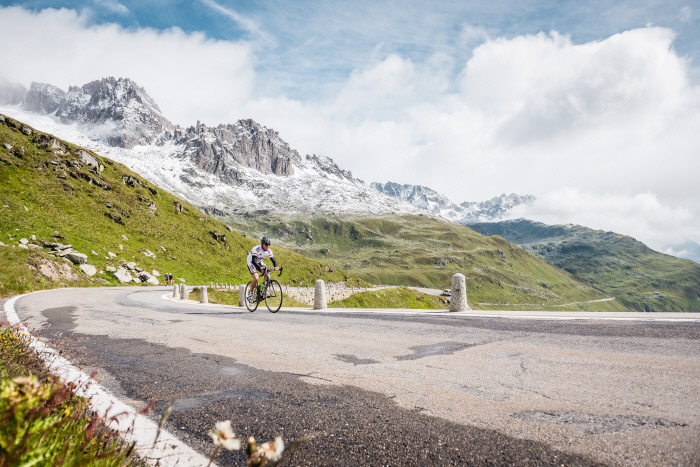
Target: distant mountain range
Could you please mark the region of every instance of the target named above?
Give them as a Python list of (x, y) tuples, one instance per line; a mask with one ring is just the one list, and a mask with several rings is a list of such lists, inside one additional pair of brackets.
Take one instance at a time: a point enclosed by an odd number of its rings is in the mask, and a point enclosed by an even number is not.
[(406, 201), (412, 205), (456, 223), (469, 224), (488, 220), (499, 219), (511, 209), (521, 204), (530, 205), (535, 201), (535, 197), (531, 195), (504, 194), (486, 201), (478, 202), (463, 202), (459, 204), (454, 203), (445, 196), (425, 186), (405, 184), (400, 184), (390, 181), (384, 184), (372, 182), (371, 187), (380, 192)]
[(523, 219), (491, 223), (479, 223), (468, 226), (473, 230), (484, 235), (497, 235), (520, 246), (549, 263), (567, 271), (621, 301), (628, 308), (639, 311), (687, 311), (700, 312), (700, 264), (657, 252), (631, 237), (611, 232), (596, 230), (577, 225), (548, 225)]
[(5, 105), (3, 112), (44, 130), (92, 149), (126, 165), (155, 183), (188, 200), (207, 213), (224, 217), (260, 211), (276, 211), (286, 214), (340, 214), (369, 215), (426, 213), (460, 223), (497, 219), (512, 206), (534, 200), (531, 196), (506, 195), (487, 201), (456, 204), (426, 187), (413, 187), (413, 197), (402, 196), (406, 190), (393, 190), (392, 186), (410, 187), (393, 183), (368, 185), (337, 165), (331, 158), (318, 155), (302, 156), (281, 139), (278, 133), (249, 119), (211, 128), (201, 123), (185, 128), (168, 121), (146, 91), (130, 79), (109, 77), (80, 86), (71, 86), (67, 92), (47, 83), (32, 83), (29, 89), (10, 83), (0, 83), (0, 105)]
[[(168, 121), (145, 90), (129, 79), (106, 78), (64, 91), (49, 84), (33, 83), (28, 90), (20, 86), (0, 82), (0, 112), (123, 164), (165, 190), (188, 201), (206, 213), (225, 218), (243, 220), (243, 224), (256, 224), (268, 217), (290, 224), (279, 233), (302, 241), (302, 248), (311, 252), (318, 236), (329, 235), (323, 248), (317, 248), (319, 254), (361, 270), (378, 261), (370, 250), (399, 252), (401, 242), (411, 245), (411, 224), (419, 223), (418, 217), (443, 219), (467, 225), (486, 235), (497, 234), (531, 251), (539, 257), (620, 298), (629, 308), (651, 310), (695, 310), (700, 302), (696, 264), (657, 253), (636, 240), (610, 232), (602, 233), (578, 226), (547, 226), (529, 221), (484, 223), (502, 218), (515, 206), (531, 204), (535, 198), (529, 195), (505, 194), (487, 201), (456, 203), (430, 188), (393, 182), (366, 184), (325, 156), (313, 155), (302, 156), (281, 139), (278, 133), (249, 119), (230, 124), (210, 127), (201, 123), (185, 128)], [(345, 215), (369, 219), (366, 238), (372, 238), (360, 250), (354, 251), (357, 240), (352, 232), (363, 230), (353, 224), (349, 227), (348, 253), (333, 252), (339, 244), (333, 237), (346, 227), (337, 217)], [(416, 264), (408, 263), (400, 266), (413, 273), (425, 265), (438, 266), (432, 259), (421, 258)], [(366, 271), (367, 277), (386, 280), (393, 276), (373, 276), (377, 271)], [(317, 225), (312, 222), (334, 218), (338, 225), (326, 222)], [(426, 272), (413, 277), (418, 282), (425, 282)], [(461, 268), (477, 262), (462, 258)], [(395, 235), (400, 241), (394, 244), (385, 239)], [(300, 229), (307, 220), (314, 226)]]

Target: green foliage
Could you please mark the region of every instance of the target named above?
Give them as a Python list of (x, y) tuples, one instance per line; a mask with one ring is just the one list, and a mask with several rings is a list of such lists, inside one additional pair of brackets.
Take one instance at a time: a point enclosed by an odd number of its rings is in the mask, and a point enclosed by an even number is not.
[[(79, 162), (81, 148), (33, 130), (30, 136), (20, 131), (25, 125), (5, 116), (5, 124), (0, 123), (0, 241), (11, 246), (0, 246), (0, 296), (65, 285), (121, 285), (106, 268), (134, 261), (147, 271), (171, 272), (178, 284), (181, 277), (189, 284), (207, 284), (211, 282), (244, 283), (251, 278), (245, 264), (247, 253), (258, 241), (227, 230), (223, 224), (205, 215), (193, 206), (160, 189), (120, 164), (88, 151), (104, 167), (103, 171)], [(45, 263), (63, 264), (63, 260), (51, 257), (46, 248), (19, 252), (18, 241), (35, 235), (39, 244), (49, 241), (71, 244), (75, 250), (88, 255), (88, 262), (100, 271), (94, 278), (88, 278), (76, 267), (70, 266), (79, 279), (50, 281), (38, 271), (38, 265)], [(322, 262), (273, 246), (276, 258), (285, 268), (285, 274), (281, 279), (292, 285), (311, 285), (318, 279), (355, 285), (364, 284), (361, 280)], [(145, 256), (146, 249), (154, 253), (156, 258)], [(59, 143), (60, 149), (51, 147), (53, 139)], [(9, 151), (3, 143), (13, 146)]]
[(551, 226), (526, 220), (518, 220), (496, 223), (485, 223), (472, 226), (477, 231), (490, 235), (499, 235), (516, 243), (546, 261), (601, 289), (631, 310), (656, 312), (663, 311), (686, 312), (700, 312), (700, 265), (690, 260), (684, 260), (655, 251), (631, 237), (575, 225)]
[(389, 288), (377, 290), (372, 290), (355, 294), (345, 299), (328, 303), (328, 308), (378, 308), (382, 309), (389, 308), (420, 309), (449, 309), (449, 304), (445, 298), (426, 294), (404, 287), (398, 288)]
[[(125, 445), (116, 434), (107, 430), (104, 423), (90, 412), (87, 401), (74, 395), (73, 388), (47, 376), (40, 359), (28, 349), (28, 336), (9, 327), (0, 331), (0, 466), (24, 465), (71, 466), (83, 465), (110, 466), (138, 465), (138, 459), (132, 458), (133, 447)], [(40, 377), (28, 373), (31, 368), (38, 370)]]

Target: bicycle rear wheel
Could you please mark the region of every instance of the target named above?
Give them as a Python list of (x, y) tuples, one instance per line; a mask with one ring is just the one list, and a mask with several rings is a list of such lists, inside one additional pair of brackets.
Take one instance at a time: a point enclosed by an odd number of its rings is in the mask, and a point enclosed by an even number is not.
[(265, 299), (266, 305), (269, 311), (273, 313), (277, 312), (281, 308), (283, 300), (283, 295), (281, 286), (276, 280), (272, 280), (267, 283)]
[(256, 295), (254, 293), (254, 300), (252, 303), (249, 299), (249, 297), (251, 290), (251, 285), (252, 281), (249, 281), (246, 286), (245, 288), (244, 297), (244, 301), (248, 310), (248, 311), (253, 312), (257, 309), (259, 302)]

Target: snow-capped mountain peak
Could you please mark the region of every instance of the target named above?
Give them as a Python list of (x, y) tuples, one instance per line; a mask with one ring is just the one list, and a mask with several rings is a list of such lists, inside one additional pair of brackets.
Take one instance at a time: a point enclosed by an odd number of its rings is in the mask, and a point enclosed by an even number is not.
[(46, 114), (55, 114), (65, 124), (78, 123), (83, 125), (83, 130), (94, 138), (103, 140), (112, 146), (131, 148), (137, 145), (146, 145), (154, 143), (160, 138), (166, 137), (175, 128), (162, 114), (158, 106), (145, 90), (128, 78), (108, 77), (85, 84), (81, 87), (71, 86), (67, 92), (47, 83), (33, 83), (24, 98), (21, 106), (28, 111)]
[(29, 90), (25, 96), (22, 105), (24, 109), (34, 112), (43, 113), (53, 113), (60, 107), (61, 103), (65, 100), (66, 92), (57, 87), (50, 84), (32, 82)]
[(504, 194), (482, 202), (463, 202), (458, 205), (445, 196), (427, 187), (419, 185), (401, 184), (390, 181), (384, 184), (372, 182), (371, 187), (380, 192), (403, 200), (419, 208), (457, 223), (466, 224), (498, 219), (515, 206), (522, 204), (530, 205), (535, 201), (535, 197), (531, 195)]
[(390, 181), (384, 184), (373, 182), (371, 188), (390, 196), (402, 199), (421, 209), (436, 213), (450, 205), (453, 204), (447, 197), (427, 187), (419, 185), (401, 184)]
[[(390, 214), (425, 213), (459, 221), (487, 209), (454, 204), (443, 195), (425, 187), (391, 183), (373, 185), (373, 189), (353, 177), (351, 172), (340, 168), (329, 156), (307, 155), (303, 158), (280, 137), (279, 133), (250, 119), (210, 127), (200, 122), (187, 128), (175, 126), (163, 116), (158, 106), (142, 88), (129, 79), (108, 77), (88, 83), (80, 87), (71, 86), (67, 93), (49, 84), (33, 83), (20, 106), (8, 107), (0, 110), (39, 129), (94, 150), (127, 166), (163, 188), (189, 201), (203, 210), (221, 215), (260, 210), (284, 213), (377, 215)], [(496, 212), (504, 203), (491, 203), (487, 210)]]

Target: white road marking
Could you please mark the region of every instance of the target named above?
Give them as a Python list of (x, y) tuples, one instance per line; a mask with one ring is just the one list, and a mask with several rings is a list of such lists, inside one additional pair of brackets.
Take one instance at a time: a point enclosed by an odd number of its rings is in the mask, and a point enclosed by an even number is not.
[(158, 424), (139, 413), (133, 408), (118, 399), (63, 357), (54, 349), (48, 346), (31, 334), (18, 317), (14, 308), (15, 302), (29, 293), (11, 298), (4, 303), (4, 311), (11, 326), (16, 326), (30, 336), (30, 345), (45, 362), (50, 371), (66, 383), (75, 382), (77, 395), (89, 399), (92, 408), (103, 418), (114, 417), (114, 421), (109, 421), (109, 427), (115, 430), (128, 442), (134, 442), (139, 454), (153, 465), (166, 466), (202, 466), (208, 464), (208, 458), (198, 453), (166, 430), (162, 430), (154, 447), (153, 442), (158, 428)]

